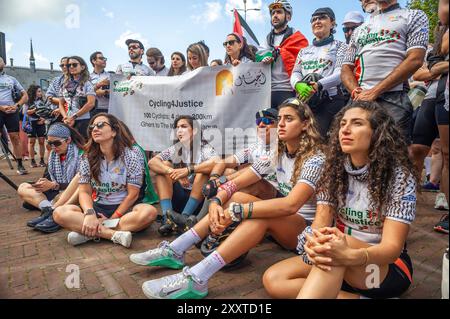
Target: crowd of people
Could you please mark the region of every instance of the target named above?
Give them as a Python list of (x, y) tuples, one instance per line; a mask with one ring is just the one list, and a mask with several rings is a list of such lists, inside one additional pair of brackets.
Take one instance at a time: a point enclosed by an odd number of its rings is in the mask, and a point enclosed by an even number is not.
[[(19, 132), (21, 128), (28, 134), (31, 167), (47, 167), (44, 176), (36, 182), (21, 184), (18, 193), (26, 209), (42, 211), (40, 216), (28, 222), (28, 227), (47, 233), (68, 229), (67, 243), (75, 246), (103, 239), (130, 248), (134, 234), (157, 222), (159, 237), (178, 236), (173, 242), (165, 241), (148, 251), (130, 255), (130, 262), (147, 267), (163, 267), (183, 271), (173, 275), (145, 282), (142, 288), (146, 297), (160, 299), (199, 299), (208, 296), (208, 281), (221, 269), (236, 266), (267, 236), (292, 253), (293, 257), (270, 267), (263, 276), (264, 287), (272, 298), (318, 298), (396, 298), (406, 292), (413, 281), (413, 263), (407, 252), (407, 237), (416, 216), (417, 193), (422, 189), (440, 191), (438, 208), (448, 210), (448, 114), (449, 0), (440, 0), (435, 43), (429, 41), (429, 19), (424, 12), (400, 7), (396, 0), (359, 0), (366, 17), (359, 11), (349, 12), (342, 23), (345, 41), (334, 38), (338, 22), (332, 8), (318, 8), (310, 19), (314, 39), (310, 40), (289, 25), (295, 14), (288, 0), (276, 0), (269, 5), (272, 27), (262, 48), (252, 47), (240, 33), (230, 33), (224, 38), (225, 58), (213, 60), (209, 66), (237, 66), (242, 63), (264, 63), (272, 66), (271, 105), (264, 106), (256, 115), (257, 142), (224, 159), (203, 137), (201, 126), (192, 116), (179, 116), (174, 123), (176, 138), (173, 145), (158, 154), (145, 152), (133, 137), (132, 129), (109, 112), (110, 73), (105, 72), (107, 59), (102, 52), (94, 52), (89, 59), (94, 71), (90, 74), (88, 63), (79, 56), (63, 57), (60, 66), (64, 75), (54, 78), (45, 95), (40, 87), (32, 86), (26, 91), (16, 80), (3, 72), (4, 62), (0, 59), (0, 129), (6, 126), (17, 161), (19, 174), (26, 174)], [(191, 44), (185, 53), (172, 53), (170, 68), (166, 67), (163, 54), (156, 48), (145, 49), (139, 40), (128, 39), (127, 43), (130, 61), (117, 67), (116, 73), (128, 76), (178, 76), (209, 65), (209, 47), (202, 41)], [(426, 87), (427, 96), (415, 111), (408, 93), (419, 85)], [(197, 245), (205, 259), (191, 267), (186, 265), (185, 253)], [(368, 286), (368, 265), (379, 266), (380, 284), (376, 287)], [(448, 213), (434, 228), (448, 235)], [(36, 139), (39, 146), (39, 165), (35, 159)], [(423, 179), (425, 165), (428, 179)], [(45, 164), (46, 147), (49, 155)]]

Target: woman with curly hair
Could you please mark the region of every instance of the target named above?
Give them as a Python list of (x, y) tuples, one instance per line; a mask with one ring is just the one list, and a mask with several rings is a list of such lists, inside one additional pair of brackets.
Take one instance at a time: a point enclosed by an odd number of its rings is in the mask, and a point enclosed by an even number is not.
[[(415, 220), (416, 202), (416, 185), (418, 178), (408, 157), (407, 146), (393, 120), (384, 109), (373, 102), (354, 102), (339, 113), (333, 127), (323, 176), (318, 185), (317, 202), (329, 209), (316, 211), (316, 222), (299, 236), (298, 250), (302, 257), (295, 257), (279, 263), (269, 269), (264, 276), (264, 285), (269, 294), (276, 298), (324, 299), (339, 298), (358, 298), (365, 297), (379, 299), (398, 297), (407, 291), (412, 281), (412, 264), (406, 250), (406, 241), (411, 223)], [(334, 226), (319, 221), (330, 220), (330, 213), (336, 222)]]
[[(168, 267), (174, 269), (182, 269), (185, 265), (185, 254), (189, 248), (201, 242), (211, 231), (215, 234), (220, 234), (233, 224), (239, 225), (218, 248), (202, 261), (192, 268), (186, 267), (182, 273), (156, 280), (145, 282), (142, 289), (148, 298), (191, 299), (205, 298), (208, 293), (208, 280), (217, 272), (259, 244), (268, 232), (279, 244), (287, 249), (294, 250), (297, 244), (297, 237), (314, 219), (316, 208), (315, 194), (317, 181), (320, 177), (325, 159), (321, 149), (320, 139), (311, 110), (297, 99), (286, 100), (280, 107), (278, 128), (279, 136), (279, 149), (273, 157), (262, 158), (246, 171), (234, 180), (222, 185), (216, 197), (211, 200), (209, 214), (192, 229), (172, 243), (162, 243), (158, 248), (142, 254), (132, 255), (129, 259), (140, 265)], [(258, 182), (263, 179), (272, 184), (276, 194), (273, 199), (263, 201), (253, 196), (238, 191)]]

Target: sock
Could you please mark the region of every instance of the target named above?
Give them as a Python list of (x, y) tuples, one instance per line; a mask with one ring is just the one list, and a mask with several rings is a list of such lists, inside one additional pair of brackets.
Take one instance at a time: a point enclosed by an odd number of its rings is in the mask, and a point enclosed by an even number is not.
[(432, 158), (431, 157), (427, 157), (424, 162), (425, 166), (426, 174), (427, 176), (431, 175)]
[(199, 221), (203, 219), (209, 212), (209, 208), (210, 202), (207, 200), (205, 200), (203, 206), (201, 210), (197, 216), (197, 220)]
[(194, 229), (190, 229), (190, 230), (186, 232), (179, 237), (173, 242), (169, 245), (176, 254), (181, 256), (182, 255), (191, 247), (201, 242), (201, 240), (202, 240)]
[(42, 201), (41, 203), (39, 203), (38, 207), (39, 205), (39, 209), (43, 210), (43, 209), (48, 207), (52, 207), (52, 205), (50, 201), (46, 200)]
[(200, 204), (200, 201), (194, 198), (190, 197), (182, 213), (182, 215), (190, 216), (193, 214)]
[(19, 167), (22, 166), (23, 166), (22, 159), (17, 159), (17, 162)]
[(198, 264), (191, 268), (191, 273), (203, 283), (205, 283), (217, 272), (223, 268), (226, 264), (223, 259), (217, 251), (215, 251), (210, 255)]
[(170, 199), (165, 199), (160, 201), (160, 205), (163, 213), (163, 216), (166, 217), (166, 212), (173, 209), (172, 204), (172, 200)]

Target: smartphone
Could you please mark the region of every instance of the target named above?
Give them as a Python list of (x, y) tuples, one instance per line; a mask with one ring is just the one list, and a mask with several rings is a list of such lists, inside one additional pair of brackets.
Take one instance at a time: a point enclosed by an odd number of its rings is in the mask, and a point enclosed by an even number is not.
[(120, 219), (109, 219), (111, 220), (107, 220), (102, 223), (103, 226), (110, 229), (115, 229), (119, 225)]

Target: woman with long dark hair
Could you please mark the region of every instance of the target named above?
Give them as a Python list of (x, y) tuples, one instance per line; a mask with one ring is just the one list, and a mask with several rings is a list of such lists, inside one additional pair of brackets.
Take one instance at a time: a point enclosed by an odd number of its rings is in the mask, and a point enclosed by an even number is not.
[(245, 38), (240, 35), (236, 33), (232, 33), (227, 36), (226, 40), (223, 44), (224, 48), (226, 49), (226, 53), (225, 60), (224, 64), (236, 66), (242, 63), (255, 62), (255, 55), (250, 49)]
[(66, 190), (72, 180), (77, 174), (81, 160), (81, 155), (84, 145), (84, 139), (78, 132), (66, 125), (61, 123), (56, 123), (49, 128), (47, 136), (47, 142), (51, 149), (48, 162), (48, 167), (43, 177), (33, 184), (25, 183), (19, 186), (18, 194), (25, 203), (24, 207), (32, 209), (39, 208), (42, 212), (41, 216), (28, 222), (28, 226), (48, 233), (55, 232), (60, 228), (53, 220), (52, 216), (55, 203), (62, 192)]
[[(69, 75), (65, 78), (62, 89), (63, 98), (60, 100), (59, 109), (65, 123), (74, 128), (84, 137), (88, 140), (88, 128), (91, 117), (90, 112), (94, 109), (96, 102), (96, 95), (94, 87), (90, 81), (90, 75), (88, 66), (82, 58), (77, 56), (73, 56), (68, 59), (67, 66), (69, 70)], [(65, 104), (67, 104), (67, 109), (65, 108)]]
[(175, 76), (184, 74), (187, 71), (186, 60), (185, 56), (182, 53), (178, 52), (173, 52), (171, 56), (171, 67), (169, 71), (168, 76)]
[[(348, 106), (338, 114), (332, 129), (323, 176), (319, 182), (317, 199), (324, 209), (316, 211), (316, 222), (299, 236), (298, 251), (302, 258), (296, 257), (280, 262), (267, 271), (264, 276), (264, 286), (271, 296), (277, 298), (329, 299), (334, 298), (355, 298), (366, 297), (376, 299), (384, 299), (397, 297), (406, 292), (412, 282), (412, 264), (406, 250), (406, 240), (416, 212), (416, 184), (419, 179), (408, 156), (407, 145), (393, 119), (386, 110), (374, 102), (357, 101)], [(376, 278), (378, 284), (370, 286), (375, 271), (380, 276)], [(331, 221), (335, 220), (334, 229)]]
[[(180, 269), (184, 267), (186, 252), (193, 246), (199, 243), (211, 233), (220, 234), (234, 224), (239, 225), (218, 248), (202, 261), (193, 267), (185, 267), (182, 273), (143, 283), (143, 291), (148, 298), (198, 299), (203, 298), (208, 294), (208, 281), (214, 274), (258, 245), (268, 232), (279, 244), (287, 249), (294, 250), (297, 244), (297, 237), (314, 219), (316, 208), (315, 190), (317, 182), (320, 178), (324, 162), (320, 136), (315, 127), (315, 121), (310, 109), (297, 99), (286, 100), (280, 107), (278, 127), (279, 139), (278, 151), (272, 157), (261, 159), (234, 180), (222, 185), (216, 197), (211, 200), (208, 216), (203, 219), (192, 229), (171, 243), (163, 242), (159, 248), (140, 254), (133, 255), (129, 258), (136, 264)], [(239, 191), (264, 179), (272, 184), (277, 195), (273, 199), (264, 200)]]
[(36, 85), (31, 85), (28, 90), (29, 101), (24, 106), (23, 112), (28, 116), (31, 124), (31, 130), (28, 134), (28, 150), (31, 161), (31, 167), (34, 168), (38, 167), (35, 158), (36, 153), (35, 150), (36, 139), (38, 139), (40, 160), (39, 165), (41, 168), (46, 166), (44, 159), (45, 153), (45, 136), (46, 132), (45, 119), (39, 117), (35, 115), (38, 108), (44, 106), (44, 96), (41, 87)]
[(190, 116), (181, 116), (175, 120), (174, 125), (176, 132), (176, 138), (174, 145), (155, 157), (149, 162), (149, 166), (152, 171), (157, 174), (155, 179), (163, 216), (163, 222), (159, 230), (160, 234), (164, 236), (170, 235), (174, 231), (185, 232), (189, 217), (197, 215), (201, 208), (204, 198), (202, 194), (203, 185), (208, 181), (209, 175), (214, 163), (217, 158), (217, 154), (213, 147), (202, 139), (202, 134), (201, 129), (196, 121)]
[[(70, 205), (64, 206), (56, 209), (54, 215), (55, 221), (63, 227), (72, 231), (68, 236), (68, 242), (75, 246), (88, 242), (96, 238), (103, 238), (129, 248), (132, 240), (132, 232), (136, 232), (146, 229), (156, 219), (157, 211), (152, 205), (142, 204), (141, 188), (143, 183), (143, 166), (136, 152), (132, 150), (133, 142), (124, 131), (122, 126), (117, 118), (110, 114), (100, 113), (91, 119), (89, 129), (91, 136), (86, 146), (86, 152), (81, 161), (79, 173), (80, 174), (79, 201), (81, 207)], [(108, 221), (114, 225), (108, 228), (103, 224)]]

